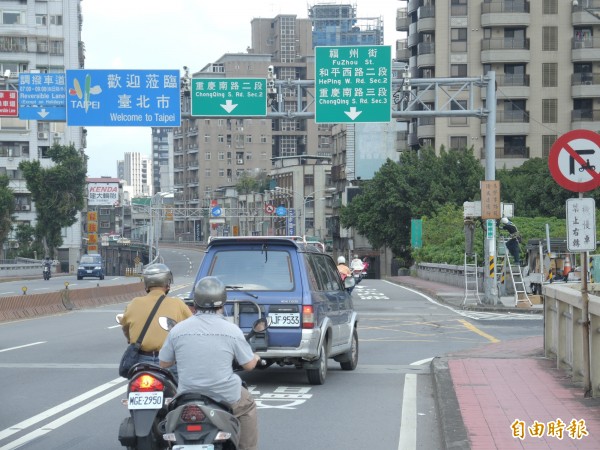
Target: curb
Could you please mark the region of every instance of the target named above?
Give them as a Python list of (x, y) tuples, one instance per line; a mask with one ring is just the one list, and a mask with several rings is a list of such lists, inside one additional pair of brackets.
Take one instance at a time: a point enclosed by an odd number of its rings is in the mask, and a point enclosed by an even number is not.
[(456, 396), (448, 365), (448, 358), (436, 357), (430, 363), (432, 375), (433, 387), (440, 426), (441, 439), (444, 450), (470, 450), (470, 445), (466, 428), (460, 411), (460, 407)]

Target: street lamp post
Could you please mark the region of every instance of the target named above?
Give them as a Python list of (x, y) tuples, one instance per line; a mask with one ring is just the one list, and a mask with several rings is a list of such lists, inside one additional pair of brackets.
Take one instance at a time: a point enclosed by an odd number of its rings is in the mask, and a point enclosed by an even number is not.
[[(154, 218), (154, 212), (156, 211), (158, 220), (161, 216), (162, 207), (163, 203), (162, 202), (163, 198), (174, 195), (174, 190), (164, 192), (159, 192), (153, 195), (150, 200), (150, 232), (148, 237), (149, 257), (148, 259), (150, 264), (153, 260), (152, 254), (153, 252), (153, 248), (154, 242), (156, 246), (156, 250), (155, 257), (159, 255), (158, 248), (159, 242), (159, 238), (161, 234), (162, 229), (160, 228), (161, 224), (159, 223), (157, 228)], [(158, 208), (154, 207), (156, 199), (160, 200), (158, 203)], [(158, 233), (156, 232), (158, 227)]]
[[(313, 222), (315, 217), (315, 208), (314, 206), (316, 198), (315, 199), (315, 194), (323, 192), (326, 193), (332, 193), (336, 191), (335, 187), (331, 187), (325, 189), (317, 190), (311, 193), (304, 197), (303, 208), (303, 231), (302, 235), (305, 236), (306, 234), (306, 206), (308, 199), (313, 198)], [(314, 222), (313, 227), (314, 229)]]

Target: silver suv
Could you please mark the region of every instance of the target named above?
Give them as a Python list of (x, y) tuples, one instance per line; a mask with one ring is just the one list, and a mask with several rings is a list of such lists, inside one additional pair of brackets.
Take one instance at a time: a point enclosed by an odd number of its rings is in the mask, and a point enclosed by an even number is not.
[(228, 300), (242, 301), (241, 306), (228, 305), (226, 312), (234, 317), (245, 332), (249, 332), (252, 323), (256, 318), (256, 310), (251, 304), (256, 304), (260, 307), (262, 315), (270, 319), (271, 324), (267, 331), (267, 349), (256, 351), (268, 364), (289, 365), (305, 370), (310, 383), (316, 385), (324, 384), (327, 373), (327, 360), (331, 358), (340, 363), (342, 370), (354, 370), (358, 362), (358, 316), (353, 307), (352, 298), (346, 290), (332, 258), (314, 246), (287, 238), (286, 237), (229, 237), (211, 239), (197, 275), (196, 282), (206, 276), (216, 276), (228, 286)]

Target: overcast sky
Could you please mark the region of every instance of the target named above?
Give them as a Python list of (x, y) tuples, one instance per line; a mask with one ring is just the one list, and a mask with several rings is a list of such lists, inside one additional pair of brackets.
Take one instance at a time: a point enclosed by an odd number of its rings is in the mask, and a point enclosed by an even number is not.
[[(192, 74), (227, 53), (244, 52), (251, 43), (250, 21), (256, 17), (270, 18), (280, 14), (295, 14), (300, 18), (306, 18), (308, 7), (319, 3), (302, 0), (169, 0), (160, 7), (147, 0), (86, 0), (81, 3), (83, 16), (82, 36), (85, 46), (85, 69), (147, 69), (180, 70), (183, 75), (183, 66), (188, 66)], [(123, 158), (124, 153), (134, 151), (150, 155), (151, 131), (150, 127), (87, 127), (88, 177), (116, 176), (116, 161)], [(348, 2), (326, 1), (320, 3), (347, 4), (356, 4), (358, 17), (384, 17), (385, 45), (391, 45), (394, 55), (395, 41), (400, 35), (395, 30), (396, 11), (400, 4), (397, 0), (357, 0)]]

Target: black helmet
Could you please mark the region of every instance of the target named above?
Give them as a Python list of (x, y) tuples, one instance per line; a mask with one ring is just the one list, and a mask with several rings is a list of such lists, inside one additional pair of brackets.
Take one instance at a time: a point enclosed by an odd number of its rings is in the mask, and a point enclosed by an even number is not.
[(201, 279), (196, 285), (194, 289), (194, 302), (197, 307), (203, 309), (217, 309), (223, 307), (227, 299), (226, 285), (216, 277), (209, 276)]
[(148, 293), (151, 287), (163, 287), (168, 289), (173, 281), (173, 276), (171, 271), (165, 264), (157, 263), (147, 266), (143, 271), (142, 275), (144, 280), (145, 289)]

